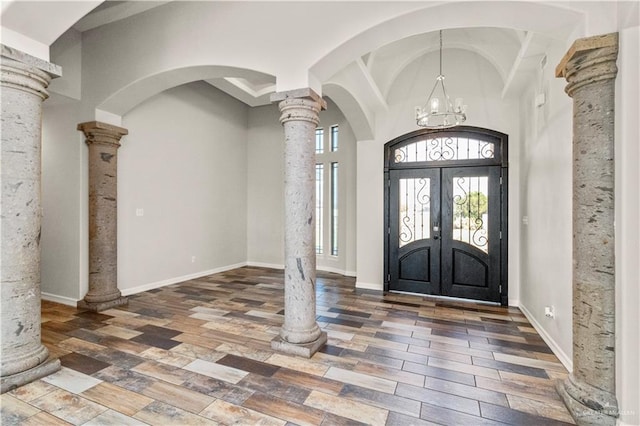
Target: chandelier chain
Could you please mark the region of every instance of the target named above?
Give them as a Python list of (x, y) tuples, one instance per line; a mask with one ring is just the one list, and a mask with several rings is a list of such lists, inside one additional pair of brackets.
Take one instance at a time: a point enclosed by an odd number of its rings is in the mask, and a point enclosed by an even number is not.
[(443, 76), (443, 56), (442, 51), (443, 53), (443, 47), (442, 30), (440, 30), (439, 33), (439, 39), (440, 43), (439, 50), (439, 65), (440, 63), (439, 71), (439, 75), (442, 76)]

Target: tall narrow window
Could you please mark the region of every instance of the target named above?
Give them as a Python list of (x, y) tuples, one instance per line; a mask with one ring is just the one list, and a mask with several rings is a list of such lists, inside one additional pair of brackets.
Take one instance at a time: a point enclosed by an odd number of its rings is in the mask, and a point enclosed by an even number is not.
[(331, 165), (331, 256), (338, 256), (338, 162), (332, 162)]
[(324, 164), (316, 164), (316, 254), (323, 254), (323, 212), (324, 214), (323, 205), (323, 198)]
[(331, 126), (331, 135), (330, 133), (331, 141), (331, 151), (334, 152), (338, 151), (338, 140), (339, 142), (338, 133), (338, 125), (333, 125), (335, 126)]
[(316, 154), (322, 154), (324, 151), (324, 132), (322, 128), (316, 128), (315, 134), (316, 140)]

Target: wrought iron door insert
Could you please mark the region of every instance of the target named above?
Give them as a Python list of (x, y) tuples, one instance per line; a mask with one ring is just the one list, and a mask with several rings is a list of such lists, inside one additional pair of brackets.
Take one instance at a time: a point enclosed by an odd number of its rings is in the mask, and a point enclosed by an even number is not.
[(421, 130), (398, 138), (385, 145), (385, 290), (438, 295), (507, 303), (507, 242), (506, 227), (507, 219), (506, 164), (507, 136), (501, 133), (472, 127), (462, 126), (451, 129), (441, 130)]

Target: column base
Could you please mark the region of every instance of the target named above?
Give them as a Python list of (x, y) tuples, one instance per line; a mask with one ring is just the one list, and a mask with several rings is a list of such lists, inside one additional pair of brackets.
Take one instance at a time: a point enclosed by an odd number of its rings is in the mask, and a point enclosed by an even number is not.
[(618, 415), (618, 408), (615, 396), (584, 383), (578, 383), (571, 373), (567, 379), (557, 382), (556, 389), (568, 410), (578, 425), (609, 426), (615, 426)]
[(271, 347), (276, 351), (299, 356), (307, 358), (311, 358), (315, 352), (316, 352), (327, 343), (327, 332), (321, 332), (320, 336), (314, 341), (302, 344), (296, 344), (285, 341), (281, 336), (278, 336), (271, 341)]
[(101, 302), (87, 302), (83, 300), (78, 301), (77, 308), (91, 311), (98, 312), (113, 308), (119, 306), (128, 305), (128, 298), (122, 296), (113, 300)]
[(58, 371), (61, 367), (59, 359), (49, 358), (44, 362), (28, 370), (12, 375), (0, 378), (0, 393), (4, 393), (12, 390), (18, 387), (29, 383), (54, 373)]

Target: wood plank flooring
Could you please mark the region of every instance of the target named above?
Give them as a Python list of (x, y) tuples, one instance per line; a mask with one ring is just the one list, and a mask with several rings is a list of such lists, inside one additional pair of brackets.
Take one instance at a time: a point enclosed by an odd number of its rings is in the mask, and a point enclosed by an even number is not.
[(2, 425), (143, 425), (237, 424), (242, 425), (434, 425), (533, 425), (574, 424), (554, 389), (554, 381), (568, 373), (518, 309), (413, 296), (356, 290), (353, 278), (319, 272), (317, 283), (317, 320), (329, 337), (327, 345), (309, 360), (271, 351), (270, 342), (278, 333), (283, 319), (283, 271), (263, 268), (246, 267), (130, 296), (129, 305), (96, 314), (49, 302), (42, 302), (42, 338), (52, 355), (61, 358), (62, 371), (1, 396)]

